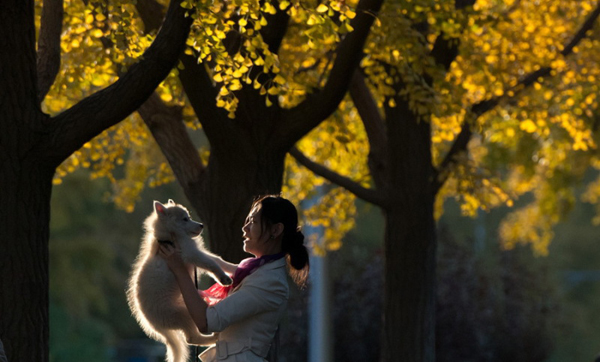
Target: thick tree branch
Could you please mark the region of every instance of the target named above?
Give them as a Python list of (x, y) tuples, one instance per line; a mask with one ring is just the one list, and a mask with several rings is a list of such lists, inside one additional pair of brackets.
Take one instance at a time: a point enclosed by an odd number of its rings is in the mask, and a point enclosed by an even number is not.
[(52, 158), (57, 166), (73, 152), (104, 130), (116, 124), (133, 112), (149, 97), (157, 86), (168, 74), (183, 51), (192, 21), (191, 17), (185, 17), (186, 10), (180, 6), (180, 0), (172, 0), (163, 25), (152, 45), (145, 51), (141, 60), (132, 66), (120, 79), (110, 86), (84, 99), (68, 110), (55, 117), (51, 141), (54, 152), (47, 156)]
[[(165, 156), (176, 178), (186, 194), (199, 182), (205, 171), (205, 166), (202, 161), (183, 122), (182, 108), (178, 107), (171, 107), (161, 100), (155, 91), (146, 102), (139, 108), (138, 112), (151, 132), (160, 149)], [(145, 33), (153, 32), (159, 28), (164, 10), (163, 6), (155, 0), (137, 0), (136, 7), (145, 26)]]
[(137, 0), (136, 5), (136, 9), (141, 18), (144, 25), (144, 32), (147, 34), (152, 32), (158, 30), (161, 24), (162, 18), (163, 20), (164, 9), (163, 5), (162, 5), (155, 0)]
[[(155, 140), (168, 161), (179, 184), (187, 191), (190, 186), (197, 183), (205, 170), (205, 166), (202, 161), (183, 122), (183, 116), (180, 107), (171, 107), (161, 100), (156, 92), (137, 110), (151, 132)], [(144, 24), (146, 34), (155, 31), (160, 27), (164, 7), (155, 0), (137, 0), (136, 8)]]
[(138, 110), (140, 115), (150, 130), (155, 140), (161, 149), (173, 171), (179, 183), (185, 189), (198, 182), (205, 169), (200, 158), (197, 150), (192, 141), (182, 120), (182, 111), (180, 107), (170, 107), (165, 104), (155, 92), (150, 97)]
[[(434, 59), (435, 63), (440, 65), (447, 71), (449, 70), (452, 63), (456, 58), (458, 54), (459, 46), (459, 40), (454, 38), (446, 38), (444, 34), (440, 34), (437, 38), (431, 51), (431, 55)], [(431, 81), (427, 83), (431, 85)]]
[(354, 29), (340, 43), (336, 55), (335, 61), (323, 90), (309, 95), (306, 100), (297, 106), (286, 112), (286, 122), (289, 126), (287, 130), (287, 141), (292, 144), (302, 135), (307, 133), (334, 112), (348, 90), (351, 79), (351, 75), (358, 66), (362, 55), (362, 50), (373, 23), (384, 0), (361, 0), (358, 5), (355, 17), (350, 24)]
[(370, 91), (366, 83), (364, 76), (358, 68), (354, 73), (350, 88), (350, 94), (357, 109), (363, 120), (366, 132), (369, 140), (372, 145), (372, 151), (378, 154), (385, 154), (385, 145), (387, 142), (387, 138), (385, 130), (385, 123), (379, 111), (377, 104)]
[(365, 81), (364, 76), (358, 68), (354, 73), (350, 87), (350, 94), (354, 104), (362, 120), (369, 141), (370, 151), (368, 157), (368, 162), (369, 168), (377, 189), (382, 190), (386, 188), (386, 175), (387, 167), (386, 163), (387, 145), (388, 144), (384, 120), (381, 115), (378, 107)]
[(55, 80), (60, 68), (61, 53), (60, 40), (62, 30), (63, 14), (63, 0), (44, 0), (42, 10), (37, 53), (38, 92), (38, 102), (42, 102)]
[(296, 147), (292, 147), (289, 152), (297, 161), (315, 174), (320, 176), (335, 184), (344, 188), (359, 198), (373, 204), (386, 209), (386, 201), (382, 194), (378, 190), (365, 188), (358, 183), (350, 179), (331, 170), (324, 166), (313, 161), (308, 158), (300, 151)]
[[(183, 68), (179, 70), (179, 77), (187, 97), (195, 112), (199, 118), (205, 132), (212, 139), (213, 135), (221, 135), (231, 131), (228, 125), (226, 112), (216, 106), (216, 97), (218, 93), (207, 72), (204, 63), (199, 64), (194, 56), (182, 54), (179, 60), (183, 63)], [(155, 0), (138, 0), (136, 7), (144, 23), (146, 32), (153, 31), (159, 26), (162, 12), (162, 5)]]
[(455, 3), (455, 8), (458, 9), (463, 9), (469, 6), (473, 6), (475, 4), (476, 0), (456, 0)]
[(214, 86), (210, 77), (203, 63), (198, 63), (195, 57), (188, 55), (182, 55), (181, 60), (184, 67), (179, 72), (179, 77), (188, 99), (195, 113), (198, 117), (204, 131), (211, 142), (216, 142), (227, 141), (227, 136), (236, 131), (230, 121), (227, 117), (227, 111), (216, 106), (216, 98), (218, 94), (218, 89)]
[(581, 27), (571, 40), (564, 48), (560, 53), (564, 56), (566, 56), (572, 53), (573, 49), (580, 41), (586, 37), (586, 33), (593, 28), (596, 20), (600, 14), (600, 2), (598, 2), (596, 8), (588, 16), (588, 17)]
[(269, 47), (269, 51), (275, 54), (278, 54), (279, 50), (287, 29), (289, 18), (287, 11), (283, 11), (279, 9), (279, 2), (274, 0), (273, 5), (277, 10), (276, 14), (266, 14), (265, 18), (267, 21), (267, 25), (260, 30), (262, 38)]
[[(459, 38), (448, 38), (443, 31), (436, 39), (436, 40), (430, 54), (434, 59), (435, 63), (442, 66), (447, 71), (449, 70), (450, 66), (458, 54), (460, 42)], [(475, 4), (475, 0), (455, 0), (455, 9), (460, 10)], [(430, 80), (428, 83), (431, 84)]]
[[(550, 75), (552, 71), (552, 67), (543, 67), (530, 73), (521, 79), (515, 86), (504, 92), (503, 96), (495, 97), (477, 103), (472, 106), (470, 111), (471, 115), (466, 117), (460, 132), (451, 148), (438, 168), (438, 174), (435, 181), (435, 192), (439, 191), (449, 176), (449, 170), (456, 162), (456, 157), (459, 153), (467, 151), (468, 144), (472, 135), (471, 124), (477, 120), (480, 116), (496, 107), (502, 101), (509, 98), (508, 94), (513, 94), (513, 98), (519, 93), (541, 79)], [(592, 29), (597, 19), (600, 15), (600, 1), (594, 10), (589, 15), (573, 37), (560, 53), (564, 57), (570, 55), (577, 44), (586, 37), (586, 33)]]

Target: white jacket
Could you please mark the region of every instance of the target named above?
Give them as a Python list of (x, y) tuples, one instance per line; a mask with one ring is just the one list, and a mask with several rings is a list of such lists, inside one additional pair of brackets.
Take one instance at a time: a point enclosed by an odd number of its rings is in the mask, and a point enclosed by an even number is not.
[(206, 362), (228, 361), (264, 362), (276, 332), (278, 325), (285, 313), (289, 296), (289, 287), (287, 279), (286, 264), (285, 258), (281, 258), (264, 265), (248, 276), (223, 300), (207, 309), (207, 322), (208, 332), (218, 332), (218, 339), (215, 345), (211, 346), (200, 355), (201, 361)]

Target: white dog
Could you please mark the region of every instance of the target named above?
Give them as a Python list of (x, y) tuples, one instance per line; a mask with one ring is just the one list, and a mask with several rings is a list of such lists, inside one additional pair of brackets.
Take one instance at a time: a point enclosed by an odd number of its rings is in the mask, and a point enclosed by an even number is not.
[(188, 344), (207, 345), (214, 343), (215, 335), (201, 335), (186, 309), (179, 287), (174, 276), (167, 266), (166, 261), (157, 255), (160, 243), (171, 243), (174, 239), (179, 243), (183, 260), (190, 265), (190, 271), (192, 275), (195, 266), (208, 272), (223, 285), (231, 284), (231, 279), (221, 268), (231, 271), (231, 264), (205, 251), (200, 234), (204, 225), (191, 220), (188, 210), (170, 200), (166, 206), (154, 200), (154, 211), (144, 222), (146, 232), (128, 284), (127, 297), (131, 311), (143, 330), (150, 337), (167, 345), (167, 362), (186, 362), (189, 354)]

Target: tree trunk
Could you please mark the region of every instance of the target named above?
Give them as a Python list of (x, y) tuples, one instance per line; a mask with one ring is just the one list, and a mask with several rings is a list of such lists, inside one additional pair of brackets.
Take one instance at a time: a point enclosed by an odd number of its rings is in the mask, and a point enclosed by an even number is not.
[(211, 154), (205, 176), (198, 188), (199, 192), (194, 192), (190, 199), (205, 224), (210, 245), (210, 250), (230, 261), (237, 262), (248, 255), (243, 252), (242, 245), (242, 227), (255, 197), (261, 195), (281, 192), (285, 153), (271, 150), (258, 150), (241, 144), (231, 145), (222, 150), (213, 148)]
[(426, 120), (417, 121), (407, 107), (407, 102), (398, 102), (398, 107), (386, 109), (389, 146), (388, 160), (391, 186), (389, 192), (391, 204), (386, 211), (385, 254), (384, 328), (382, 361), (392, 361), (415, 362), (433, 362), (435, 358), (434, 324), (435, 318), (435, 253), (436, 249), (435, 228), (433, 213), (434, 193), (432, 189), (433, 166), (431, 162), (430, 135), (430, 125)]
[(37, 105), (36, 83), (35, 38), (33, 3), (18, 1), (4, 1), (0, 14), (0, 127), (0, 240), (0, 338), (3, 342), (9, 361), (47, 361), (49, 328), (48, 319), (48, 256), (49, 214), (53, 168), (37, 162), (40, 153), (36, 148), (43, 133), (43, 126), (46, 119)]
[[(206, 166), (201, 161), (195, 146), (181, 121), (181, 110), (165, 105), (156, 94), (154, 95), (138, 110), (169, 163), (189, 202), (188, 206), (195, 210), (206, 227), (204, 236), (210, 250), (229, 261), (236, 262), (247, 256), (242, 249), (242, 227), (254, 198), (259, 195), (280, 193), (284, 169), (285, 147), (277, 142), (278, 137), (271, 135), (277, 124), (282, 122), (277, 111), (270, 113), (261, 103), (251, 102), (259, 113), (266, 116), (259, 123), (247, 118), (251, 112), (244, 112), (245, 116), (232, 121), (225, 117), (218, 119), (217, 127), (213, 126), (213, 138), (219, 139), (212, 144), (210, 157)], [(190, 92), (197, 98), (199, 93)], [(218, 117), (216, 110), (211, 116)], [(194, 69), (192, 64), (187, 70)], [(228, 138), (220, 138), (224, 135)]]
[(49, 361), (49, 321), (48, 313), (49, 299), (48, 252), (50, 205), (52, 180), (56, 167), (75, 150), (105, 129), (117, 123), (136, 109), (168, 73), (183, 50), (192, 20), (176, 0), (172, 1), (165, 21), (156, 39), (144, 54), (143, 59), (134, 65), (113, 85), (92, 95), (53, 119), (42, 113), (39, 105), (37, 85), (34, 1), (4, 0), (0, 13), (0, 112), (0, 328), (0, 338), (3, 342), (9, 361)]
[(48, 239), (52, 172), (42, 170), (30, 159), (26, 160), (0, 158), (0, 206), (0, 224), (2, 228), (0, 240), (2, 251), (0, 255), (0, 325), (1, 336), (9, 361), (48, 361), (48, 354), (49, 321), (48, 316), (48, 290), (49, 286), (48, 271)]

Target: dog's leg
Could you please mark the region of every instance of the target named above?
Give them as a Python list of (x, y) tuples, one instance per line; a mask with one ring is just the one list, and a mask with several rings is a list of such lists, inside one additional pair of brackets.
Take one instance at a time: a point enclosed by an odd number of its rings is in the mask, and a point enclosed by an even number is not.
[[(187, 344), (192, 345), (204, 346), (208, 346), (216, 343), (218, 336), (217, 334), (203, 335), (198, 333), (196, 327), (191, 331), (184, 331), (185, 337), (186, 335), (186, 340)], [(195, 334), (194, 332), (195, 329)]]
[(212, 260), (216, 262), (219, 267), (225, 272), (230, 275), (234, 274), (235, 270), (236, 270), (238, 265), (233, 263), (228, 262), (224, 260), (220, 257), (213, 254), (208, 254), (208, 255)]
[[(212, 274), (215, 280), (217, 280), (220, 284), (225, 285), (230, 285), (232, 281), (231, 277), (225, 273), (216, 260), (221, 258), (196, 250), (191, 256), (189, 262), (202, 269), (206, 270)], [(226, 262), (220, 260), (224, 263)]]
[(186, 340), (187, 344), (192, 345), (207, 346), (216, 343), (218, 336), (216, 333), (208, 335), (204, 335), (199, 333), (198, 329), (191, 319), (189, 321), (183, 330)]

